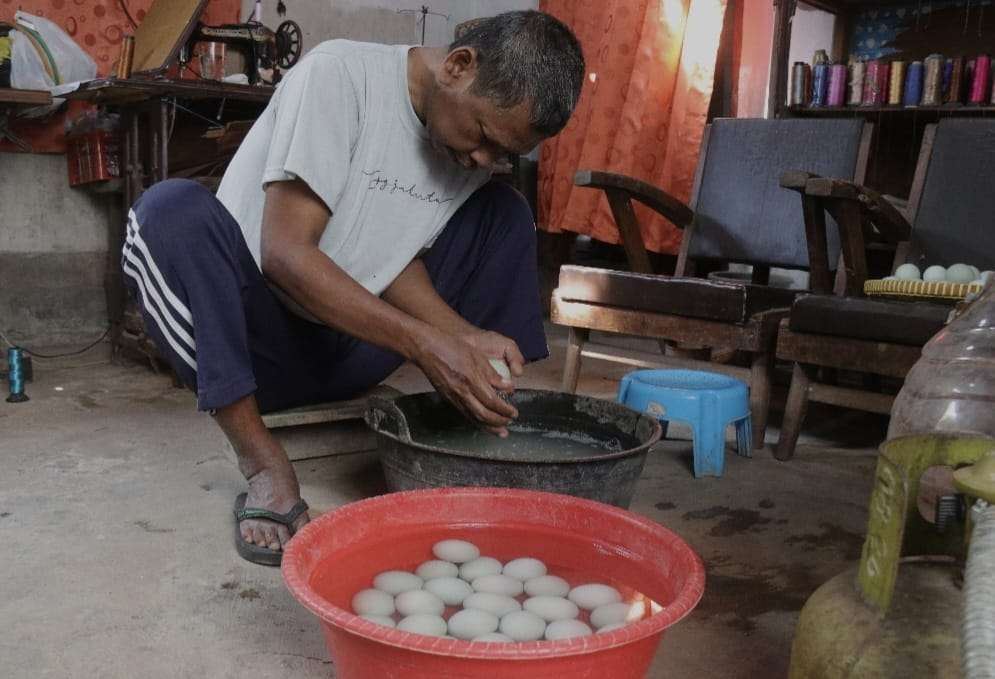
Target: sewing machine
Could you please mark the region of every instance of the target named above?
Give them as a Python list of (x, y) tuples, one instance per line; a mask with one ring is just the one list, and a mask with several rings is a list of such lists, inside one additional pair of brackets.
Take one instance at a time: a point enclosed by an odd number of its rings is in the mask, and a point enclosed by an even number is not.
[(191, 57), (193, 45), (199, 42), (216, 42), (225, 44), (227, 49), (241, 53), (249, 83), (255, 85), (260, 79), (260, 69), (273, 69), (272, 85), (280, 80), (280, 69), (286, 70), (296, 64), (302, 54), (302, 30), (296, 22), (288, 20), (281, 23), (275, 32), (261, 23), (253, 21), (241, 24), (229, 24), (218, 26), (197, 25), (179, 55), (179, 62), (188, 63)]

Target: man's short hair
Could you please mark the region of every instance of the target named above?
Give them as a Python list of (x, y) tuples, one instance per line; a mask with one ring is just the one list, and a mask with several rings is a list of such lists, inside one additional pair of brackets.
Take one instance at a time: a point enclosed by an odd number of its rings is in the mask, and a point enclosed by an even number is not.
[(565, 126), (579, 98), (585, 72), (584, 57), (578, 40), (567, 26), (549, 14), (531, 10), (502, 13), (496, 16), (472, 21), (450, 46), (450, 50), (462, 47), (472, 47), (477, 53), (478, 70), (470, 93), (491, 99), (501, 108), (510, 108), (529, 100), (531, 104), (530, 122), (535, 130), (544, 136), (553, 136)]

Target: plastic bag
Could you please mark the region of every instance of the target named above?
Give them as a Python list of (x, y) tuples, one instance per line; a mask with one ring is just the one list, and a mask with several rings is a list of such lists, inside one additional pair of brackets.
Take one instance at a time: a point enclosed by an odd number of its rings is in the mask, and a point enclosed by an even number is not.
[[(43, 43), (54, 64), (58, 77), (58, 82), (47, 72), (45, 60), (33, 43), (21, 30), (12, 30), (11, 83), (12, 88), (50, 90), (61, 84), (90, 80), (96, 77), (97, 67), (93, 59), (66, 33), (56, 24), (45, 18), (18, 11), (15, 14), (15, 26), (35, 32)], [(63, 101), (58, 99), (51, 107), (38, 107), (25, 113), (30, 116), (43, 115), (58, 107)]]

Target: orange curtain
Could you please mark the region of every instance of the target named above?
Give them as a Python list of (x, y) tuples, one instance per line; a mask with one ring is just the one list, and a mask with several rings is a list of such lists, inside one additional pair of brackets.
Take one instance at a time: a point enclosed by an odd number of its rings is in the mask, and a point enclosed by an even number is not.
[[(539, 164), (539, 226), (548, 232), (573, 231), (613, 244), (620, 240), (603, 192), (573, 186), (573, 174), (579, 169), (595, 169), (630, 175), (658, 186), (683, 200), (688, 201), (712, 92), (716, 58), (727, 0), (540, 0), (540, 8), (564, 21), (575, 31), (584, 48), (588, 76), (577, 110), (563, 133), (543, 144)], [(676, 254), (682, 237), (679, 229), (640, 204), (635, 205), (647, 248), (655, 252)]]
[[(15, 12), (19, 10), (51, 20), (69, 34), (97, 63), (98, 77), (109, 75), (113, 63), (117, 60), (123, 36), (134, 32), (122, 8), (122, 0), (0, 0), (0, 21), (13, 24)], [(15, 124), (12, 128), (37, 152), (63, 152), (65, 147), (62, 135), (64, 115), (56, 115), (46, 121)], [(208, 24), (232, 23), (239, 20), (240, 0), (210, 0), (200, 20)], [(123, 0), (133, 18), (140, 23), (154, 0)], [(18, 150), (11, 143), (0, 143), (0, 151)], [(84, 107), (75, 105), (69, 112), (73, 116)]]

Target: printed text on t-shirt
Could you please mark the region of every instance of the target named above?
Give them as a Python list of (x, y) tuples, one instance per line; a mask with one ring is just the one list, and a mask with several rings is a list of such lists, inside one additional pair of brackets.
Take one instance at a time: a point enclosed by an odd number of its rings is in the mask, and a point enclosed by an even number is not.
[(417, 191), (417, 183), (406, 185), (397, 178), (384, 177), (382, 170), (374, 170), (370, 171), (364, 170), (363, 174), (369, 178), (368, 190), (373, 191), (389, 192), (391, 194), (400, 193), (420, 201), (441, 204), (453, 201), (453, 197), (439, 197), (434, 190), (425, 194)]

